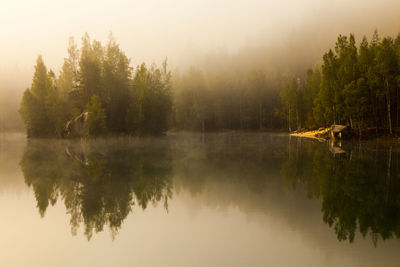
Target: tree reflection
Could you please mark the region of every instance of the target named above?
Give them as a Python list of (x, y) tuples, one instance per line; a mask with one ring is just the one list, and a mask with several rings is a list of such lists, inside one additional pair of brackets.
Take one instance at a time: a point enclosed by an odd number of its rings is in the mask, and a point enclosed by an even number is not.
[(150, 144), (133, 138), (131, 141), (115, 139), (113, 140), (72, 141), (53, 141), (29, 140), (24, 155), (20, 163), (27, 185), (32, 187), (37, 201), (37, 206), (42, 217), (49, 205), (54, 205), (58, 198), (62, 199), (70, 216), (72, 232), (75, 234), (80, 225), (84, 224), (85, 234), (89, 240), (95, 232), (102, 231), (105, 225), (109, 226), (114, 237), (135, 204), (145, 210), (149, 203), (156, 204), (161, 201), (167, 210), (168, 200), (172, 196), (171, 169), (171, 161), (169, 145), (165, 140)]
[[(84, 141), (53, 141), (29, 140), (21, 164), (26, 183), (33, 188), (40, 214), (44, 216), (47, 208), (59, 199), (63, 201), (69, 215), (73, 234), (82, 225), (88, 238), (108, 225), (114, 236), (135, 205), (144, 209), (150, 204), (161, 203), (168, 210), (168, 200), (172, 195), (172, 175), (176, 192), (182, 190), (190, 193), (193, 198), (200, 196), (207, 206), (224, 208), (234, 205), (247, 214), (253, 211), (279, 214), (284, 217), (294, 216), (297, 225), (304, 223), (311, 224), (307, 216), (311, 201), (304, 200), (303, 187), (305, 187), (308, 197), (321, 200), (322, 220), (335, 231), (338, 239), (353, 242), (358, 232), (364, 236), (371, 235), (373, 242), (400, 236), (400, 196), (399, 161), (400, 151), (393, 146), (376, 142), (343, 144), (321, 143), (310, 140), (293, 138), (287, 143), (286, 136), (247, 134), (228, 135), (185, 136), (147, 139), (132, 139), (128, 138)], [(291, 188), (302, 187), (294, 193)]]
[(348, 240), (352, 243), (358, 230), (364, 237), (370, 234), (375, 245), (379, 239), (384, 240), (395, 237), (400, 238), (400, 206), (399, 151), (395, 151), (390, 144), (366, 143), (348, 146), (345, 153), (335, 154), (323, 144), (297, 139), (289, 146), (281, 167), (282, 176), (294, 186), (300, 182), (306, 185), (309, 196), (322, 200), (323, 221), (335, 230), (338, 240)]

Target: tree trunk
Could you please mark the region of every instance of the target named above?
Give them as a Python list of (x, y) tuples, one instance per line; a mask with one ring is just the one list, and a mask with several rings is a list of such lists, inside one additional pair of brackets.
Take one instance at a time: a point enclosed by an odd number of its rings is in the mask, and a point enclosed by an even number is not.
[(240, 99), (239, 108), (239, 117), (240, 129), (243, 130), (242, 114), (242, 102)]
[(349, 118), (350, 124), (350, 126), (353, 130), (353, 123), (351, 115)]
[(390, 90), (388, 82), (386, 80), (386, 90), (387, 106), (387, 115), (389, 131), (390, 135), (392, 135), (392, 130), (391, 115), (391, 111), (390, 94)]
[(259, 129), (261, 132), (262, 128), (262, 105), (260, 102), (259, 107)]
[(273, 128), (273, 113), (271, 110), (270, 119), (270, 128)]
[(396, 118), (396, 128), (400, 127), (399, 126), (399, 106), (400, 108), (399, 103), (399, 89), (397, 86), (396, 90), (397, 98), (397, 103)]
[(333, 105), (332, 109), (333, 107), (333, 124), (337, 125), (336, 124), (336, 117), (335, 106)]
[(202, 122), (202, 131), (204, 134), (205, 130), (205, 120), (203, 117)]
[[(372, 104), (373, 102), (372, 107), (375, 120), (376, 129), (375, 130), (377, 138), (378, 136), (378, 117), (376, 107), (376, 102), (377, 104), (376, 98), (377, 98), (375, 93), (375, 100), (376, 101), (372, 101)], [(375, 102), (375, 105), (374, 103)]]
[(291, 132), (291, 124), (290, 119), (291, 107), (289, 103), (288, 116), (288, 124), (289, 132)]

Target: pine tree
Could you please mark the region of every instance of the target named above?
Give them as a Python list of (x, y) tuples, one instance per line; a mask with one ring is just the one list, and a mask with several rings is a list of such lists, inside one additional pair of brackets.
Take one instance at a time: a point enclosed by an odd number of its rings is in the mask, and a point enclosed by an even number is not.
[(28, 137), (43, 137), (50, 136), (53, 128), (49, 124), (49, 120), (48, 115), (46, 111), (46, 99), (48, 91), (49, 83), (47, 69), (45, 65), (41, 56), (39, 56), (36, 63), (32, 84), (30, 89), (26, 89), (23, 96), (20, 109), (20, 113), (24, 122), (27, 132)]
[(104, 55), (104, 50), (100, 42), (96, 41), (91, 41), (89, 35), (86, 33), (82, 39), (82, 46), (80, 59), (78, 76), (79, 82), (79, 99), (78, 104), (81, 112), (85, 109), (86, 105), (91, 99), (94, 94), (101, 96), (102, 94), (102, 66)]
[(103, 79), (104, 83), (104, 90), (103, 97), (105, 104), (107, 115), (107, 129), (112, 132), (122, 133), (126, 131), (126, 115), (129, 105), (129, 93), (131, 85), (131, 79), (132, 71), (129, 65), (130, 61), (124, 53), (120, 49), (112, 35), (110, 35), (104, 58), (104, 75)]
[(86, 108), (88, 113), (87, 118), (87, 123), (88, 131), (89, 135), (95, 137), (100, 136), (100, 135), (105, 133), (106, 129), (106, 114), (105, 110), (102, 106), (100, 99), (97, 95), (93, 95), (90, 102), (88, 103)]

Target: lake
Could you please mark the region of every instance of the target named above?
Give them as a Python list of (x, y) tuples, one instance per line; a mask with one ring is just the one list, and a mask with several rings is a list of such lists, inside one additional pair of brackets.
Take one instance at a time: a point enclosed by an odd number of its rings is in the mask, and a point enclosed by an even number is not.
[(336, 143), (297, 138), (282, 134), (252, 133), (188, 134), (172, 133), (164, 137), (154, 138), (114, 138), (90, 140), (27, 140), (23, 134), (0, 134), (0, 210), (2, 214), (0, 222), (0, 266), (308, 266), (398, 266), (400, 258), (400, 146), (394, 142), (370, 141)]

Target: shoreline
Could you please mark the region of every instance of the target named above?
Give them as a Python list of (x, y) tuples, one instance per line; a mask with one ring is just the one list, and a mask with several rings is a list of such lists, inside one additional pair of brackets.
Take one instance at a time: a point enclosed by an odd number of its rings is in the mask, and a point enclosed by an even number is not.
[(315, 139), (321, 142), (323, 142), (329, 139), (328, 136), (327, 136), (330, 129), (331, 128), (323, 128), (325, 129), (320, 129), (316, 130), (301, 132), (293, 132), (288, 134), (291, 136), (300, 137), (304, 138)]
[(400, 137), (397, 135), (389, 135), (385, 133), (381, 133), (377, 135), (375, 134), (363, 134), (361, 137), (357, 134), (359, 133), (351, 132), (345, 136), (334, 134), (334, 137), (332, 137), (331, 128), (322, 128), (315, 130), (298, 132), (296, 131), (289, 133), (290, 136), (312, 139), (317, 140), (321, 142), (332, 140), (338, 141), (359, 140), (367, 140), (388, 141), (393, 142), (400, 143)]

